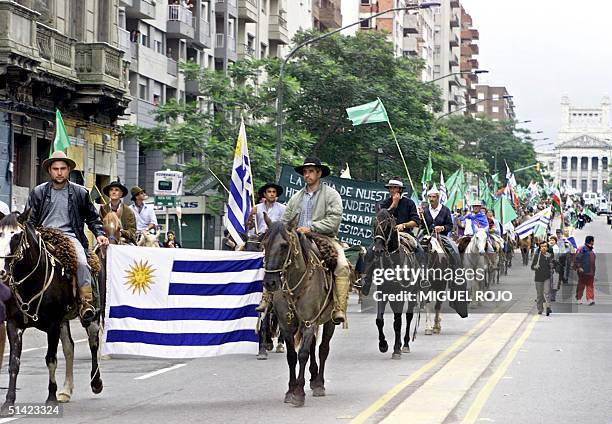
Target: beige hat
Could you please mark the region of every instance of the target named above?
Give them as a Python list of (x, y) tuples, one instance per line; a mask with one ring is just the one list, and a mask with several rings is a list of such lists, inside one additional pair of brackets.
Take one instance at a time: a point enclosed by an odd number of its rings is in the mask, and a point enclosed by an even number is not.
[(72, 171), (76, 167), (76, 163), (71, 159), (68, 158), (66, 154), (62, 151), (54, 151), (49, 158), (45, 159), (42, 163), (42, 168), (48, 171), (51, 164), (57, 161), (64, 161)]

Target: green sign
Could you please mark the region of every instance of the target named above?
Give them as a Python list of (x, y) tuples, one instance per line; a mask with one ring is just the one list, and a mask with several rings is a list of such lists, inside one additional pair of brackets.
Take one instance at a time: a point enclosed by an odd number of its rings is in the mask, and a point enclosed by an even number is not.
[(154, 205), (157, 206), (175, 207), (176, 205), (176, 196), (155, 196), (154, 201)]
[[(343, 218), (339, 230), (338, 239), (351, 245), (370, 245), (373, 240), (373, 222), (376, 212), (376, 204), (388, 197), (388, 192), (383, 183), (378, 183), (348, 179), (330, 176), (321, 181), (334, 188), (342, 196), (343, 210)], [(285, 204), (290, 197), (304, 187), (304, 182), (302, 176), (296, 173), (291, 166), (283, 165), (279, 185), (283, 187), (283, 194), (279, 200)]]

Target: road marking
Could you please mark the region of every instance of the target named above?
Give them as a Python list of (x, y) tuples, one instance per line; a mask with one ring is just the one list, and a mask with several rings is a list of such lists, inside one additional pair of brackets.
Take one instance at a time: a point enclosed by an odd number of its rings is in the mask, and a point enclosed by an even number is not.
[(186, 363), (181, 363), (183, 364), (177, 364), (173, 366), (161, 369), (141, 376), (135, 378), (135, 380), (142, 380), (150, 378), (179, 368), (183, 367), (187, 365)]
[(427, 372), (438, 364), (444, 359), (449, 356), (461, 346), (469, 338), (493, 318), (496, 314), (488, 314), (471, 329), (458, 339), (449, 347), (444, 351), (440, 353), (429, 362), (413, 373), (406, 379), (396, 385), (353, 419), (350, 424), (362, 424), (383, 407), (399, 393)]
[(6, 418), (0, 419), (0, 424), (7, 423), (18, 419), (22, 417), (9, 417), (11, 418)]
[(515, 343), (495, 372), (480, 391), (472, 405), (468, 411), (463, 421), (464, 424), (470, 424), (475, 422), (477, 418), (496, 385), (506, 372), (517, 354), (520, 348), (531, 334), (540, 316), (535, 314), (520, 337)]
[[(43, 349), (45, 349), (48, 347), (46, 346), (40, 346), (42, 347), (38, 347), (25, 349), (22, 350), (22, 354), (25, 353)], [(81, 339), (74, 341), (75, 344), (87, 341), (89, 339), (83, 338), (85, 339)], [(9, 352), (4, 354), (4, 357), (6, 357), (10, 356), (10, 350)], [(0, 421), (0, 424), (2, 424), (3, 421)]]
[[(435, 424), (444, 422), (463, 397), (502, 350), (520, 327), (527, 317), (527, 313), (509, 312), (504, 314), (496, 320), (479, 336), (451, 359), (412, 394), (392, 411), (382, 422), (387, 424), (396, 423), (417, 422), (423, 424)], [(436, 399), (433, 409), (431, 399)]]

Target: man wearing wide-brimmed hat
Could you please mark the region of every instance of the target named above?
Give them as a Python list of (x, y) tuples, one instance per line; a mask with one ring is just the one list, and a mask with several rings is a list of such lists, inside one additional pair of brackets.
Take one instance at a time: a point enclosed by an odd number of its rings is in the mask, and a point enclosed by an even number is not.
[(76, 165), (74, 161), (70, 159), (62, 151), (56, 151), (47, 159), (43, 161), (42, 166), (49, 174), (51, 181), (39, 185), (30, 193), (26, 207), (31, 209), (30, 220), (35, 227), (46, 227), (59, 229), (71, 240), (77, 253), (77, 279), (81, 303), (80, 316), (84, 323), (88, 322), (95, 318), (96, 311), (93, 305), (92, 282), (90, 269), (87, 262), (86, 251), (88, 247), (88, 241), (84, 232), (85, 223), (95, 236), (98, 243), (103, 245), (108, 244), (108, 240), (104, 234), (100, 218), (91, 201), (87, 189), (68, 180), (69, 175)]
[(381, 202), (379, 206), (384, 209), (388, 209), (395, 218), (397, 230), (403, 232), (419, 226), (421, 224), (416, 205), (411, 199), (402, 196), (404, 185), (398, 176), (390, 179), (385, 186), (389, 191), (390, 196)]
[[(287, 206), (278, 202), (278, 198), (282, 195), (283, 189), (280, 185), (273, 183), (267, 183), (258, 190), (258, 196), (263, 199), (250, 211), (249, 227), (261, 234), (267, 230), (267, 225), (264, 218), (264, 211), (272, 222), (280, 221)], [(253, 220), (253, 216), (256, 216), (256, 229)]]
[(131, 197), (132, 203), (130, 207), (136, 218), (136, 232), (139, 233), (157, 228), (158, 222), (154, 211), (152, 207), (144, 203), (146, 196), (145, 190), (137, 186), (131, 187)]
[(128, 189), (119, 181), (114, 181), (102, 188), (102, 192), (109, 198), (109, 203), (104, 205), (100, 209), (100, 215), (102, 219), (111, 211), (117, 214), (121, 221), (121, 236), (125, 238), (130, 243), (135, 243), (136, 231), (136, 219), (132, 210), (122, 202), (122, 198), (126, 197), (128, 193)]
[(305, 234), (316, 233), (330, 237), (338, 254), (333, 287), (334, 307), (332, 318), (335, 324), (345, 323), (348, 297), (350, 269), (342, 246), (336, 238), (338, 234), (343, 212), (342, 200), (338, 192), (331, 187), (322, 183), (320, 179), (330, 175), (330, 168), (322, 163), (318, 157), (307, 157), (302, 165), (294, 168), (297, 173), (303, 176), (305, 187), (293, 195), (287, 204), (282, 220), (285, 224), (297, 219), (297, 231)]

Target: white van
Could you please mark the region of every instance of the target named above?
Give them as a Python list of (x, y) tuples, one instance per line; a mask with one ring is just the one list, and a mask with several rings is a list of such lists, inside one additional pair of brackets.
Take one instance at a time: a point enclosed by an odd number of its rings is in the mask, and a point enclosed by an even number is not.
[(597, 214), (599, 215), (603, 214), (607, 214), (610, 212), (609, 207), (609, 203), (606, 198), (602, 196), (602, 197), (599, 198), (599, 201), (597, 209)]
[(582, 196), (586, 207), (587, 206), (591, 206), (594, 210), (597, 206), (599, 197), (597, 193), (591, 192), (586, 192), (582, 194)]

